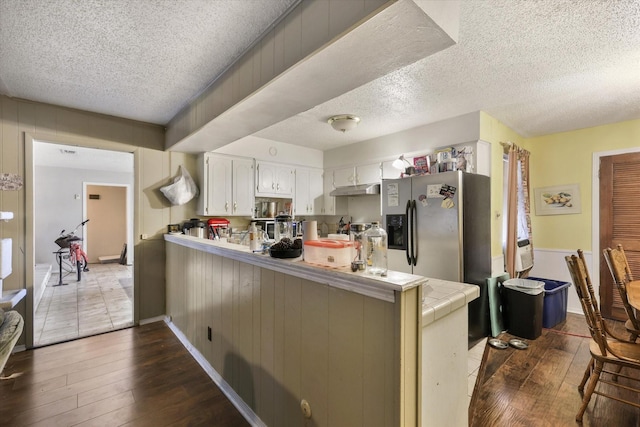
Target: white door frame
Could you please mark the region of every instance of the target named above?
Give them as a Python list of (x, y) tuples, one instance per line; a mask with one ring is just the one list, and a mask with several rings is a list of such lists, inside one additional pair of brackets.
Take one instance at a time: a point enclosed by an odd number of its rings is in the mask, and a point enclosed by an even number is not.
[[(131, 185), (118, 183), (92, 182), (83, 182), (83, 197), (82, 216), (83, 220), (87, 220), (87, 202), (88, 196), (87, 191), (87, 187), (91, 185), (95, 186), (116, 187), (126, 187), (126, 193), (125, 197), (126, 205), (126, 224), (127, 228), (126, 232), (127, 240), (127, 256), (126, 260), (127, 265), (133, 265), (133, 251), (130, 249), (133, 248), (133, 230), (131, 226), (133, 223), (133, 205)], [(89, 253), (89, 245), (90, 243), (88, 237), (83, 232), (83, 244), (85, 252)]]
[[(93, 138), (83, 138), (66, 135), (62, 136), (45, 132), (32, 133), (24, 131), (23, 136), (24, 140), (25, 194), (25, 243), (26, 247), (25, 254), (25, 273), (27, 294), (26, 301), (25, 337), (27, 348), (33, 348), (34, 340), (34, 317), (35, 313), (33, 289), (35, 262), (35, 243), (34, 194), (34, 162), (33, 147), (34, 141), (38, 141), (66, 145), (75, 145), (90, 148), (98, 148), (131, 153), (134, 157), (134, 188), (138, 190), (140, 183), (139, 171), (135, 168), (139, 163), (140, 152), (138, 147), (127, 146), (124, 150), (121, 144)], [(138, 324), (139, 320), (140, 300), (134, 275), (134, 289), (133, 320), (134, 324)], [(132, 231), (134, 236), (137, 232), (135, 202), (131, 206), (133, 210)]]

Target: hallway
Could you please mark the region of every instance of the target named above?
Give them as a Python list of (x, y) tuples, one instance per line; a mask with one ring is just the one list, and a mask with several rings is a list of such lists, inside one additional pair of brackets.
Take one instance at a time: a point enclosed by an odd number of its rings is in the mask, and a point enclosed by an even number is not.
[(51, 274), (34, 318), (34, 346), (40, 346), (69, 340), (133, 326), (133, 286), (132, 267), (109, 262), (109, 264), (89, 264), (90, 271), (83, 273), (81, 282), (75, 282), (75, 273), (62, 278), (63, 282), (68, 284), (61, 286), (52, 286), (59, 282), (58, 273)]

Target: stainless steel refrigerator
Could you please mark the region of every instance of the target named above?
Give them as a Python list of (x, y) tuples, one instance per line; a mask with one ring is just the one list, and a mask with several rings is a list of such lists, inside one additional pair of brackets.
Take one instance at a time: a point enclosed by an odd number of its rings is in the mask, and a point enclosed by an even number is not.
[(478, 285), (480, 289), (480, 298), (469, 304), (469, 344), (490, 334), (489, 307), (486, 281), (491, 275), (490, 180), (487, 176), (456, 171), (436, 174), (389, 180), (382, 180), (381, 197), (383, 228), (388, 232), (388, 269), (429, 277)]

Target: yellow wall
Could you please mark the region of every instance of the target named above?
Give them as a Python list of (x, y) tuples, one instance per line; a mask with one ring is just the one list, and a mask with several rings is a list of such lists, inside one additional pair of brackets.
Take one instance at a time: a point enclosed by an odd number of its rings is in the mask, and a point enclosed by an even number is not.
[(502, 215), (504, 202), (503, 197), (503, 159), (502, 161), (503, 148), (500, 142), (505, 142), (510, 141), (520, 146), (523, 145), (524, 139), (515, 132), (496, 119), (484, 112), (480, 112), (480, 139), (491, 143), (491, 190), (492, 228), (491, 237), (492, 235), (492, 257), (500, 256), (502, 253)]
[[(492, 143), (492, 166), (491, 175), (492, 197), (491, 204), (493, 213), (492, 232), (492, 256), (501, 255), (502, 218), (495, 215), (502, 212), (504, 202), (502, 196), (503, 192), (502, 147), (499, 142), (511, 141), (530, 151), (530, 171), (532, 206), (532, 224), (534, 247), (542, 249), (574, 250), (578, 248), (589, 251), (592, 247), (592, 166), (594, 153), (612, 151), (637, 147), (640, 151), (640, 120), (635, 120), (530, 138), (524, 138), (485, 112), (481, 112), (480, 121), (480, 139)], [(535, 188), (575, 183), (580, 185), (582, 203), (581, 214), (536, 216), (533, 200)]]
[(532, 215), (532, 224), (535, 246), (539, 248), (556, 249), (574, 249), (592, 250), (592, 205), (593, 153), (603, 152), (636, 147), (640, 148), (640, 119), (618, 123), (553, 134), (527, 139), (524, 146), (531, 152), (531, 177), (532, 188), (576, 183), (580, 185), (582, 204), (580, 214), (539, 216)]

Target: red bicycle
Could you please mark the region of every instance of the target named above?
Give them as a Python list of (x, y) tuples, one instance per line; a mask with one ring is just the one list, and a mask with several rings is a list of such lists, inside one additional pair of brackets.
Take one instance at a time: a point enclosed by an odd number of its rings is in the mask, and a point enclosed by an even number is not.
[[(67, 271), (71, 272), (75, 270), (77, 273), (77, 281), (81, 281), (81, 273), (89, 271), (87, 255), (83, 249), (80, 243), (83, 239), (75, 234), (78, 229), (86, 224), (90, 220), (88, 219), (79, 224), (72, 232), (65, 234), (64, 228), (55, 242), (60, 248), (62, 249), (56, 252), (60, 271), (60, 284), (62, 284), (62, 274), (63, 264), (67, 263)], [(67, 248), (69, 249), (68, 255), (64, 255), (62, 250)]]

